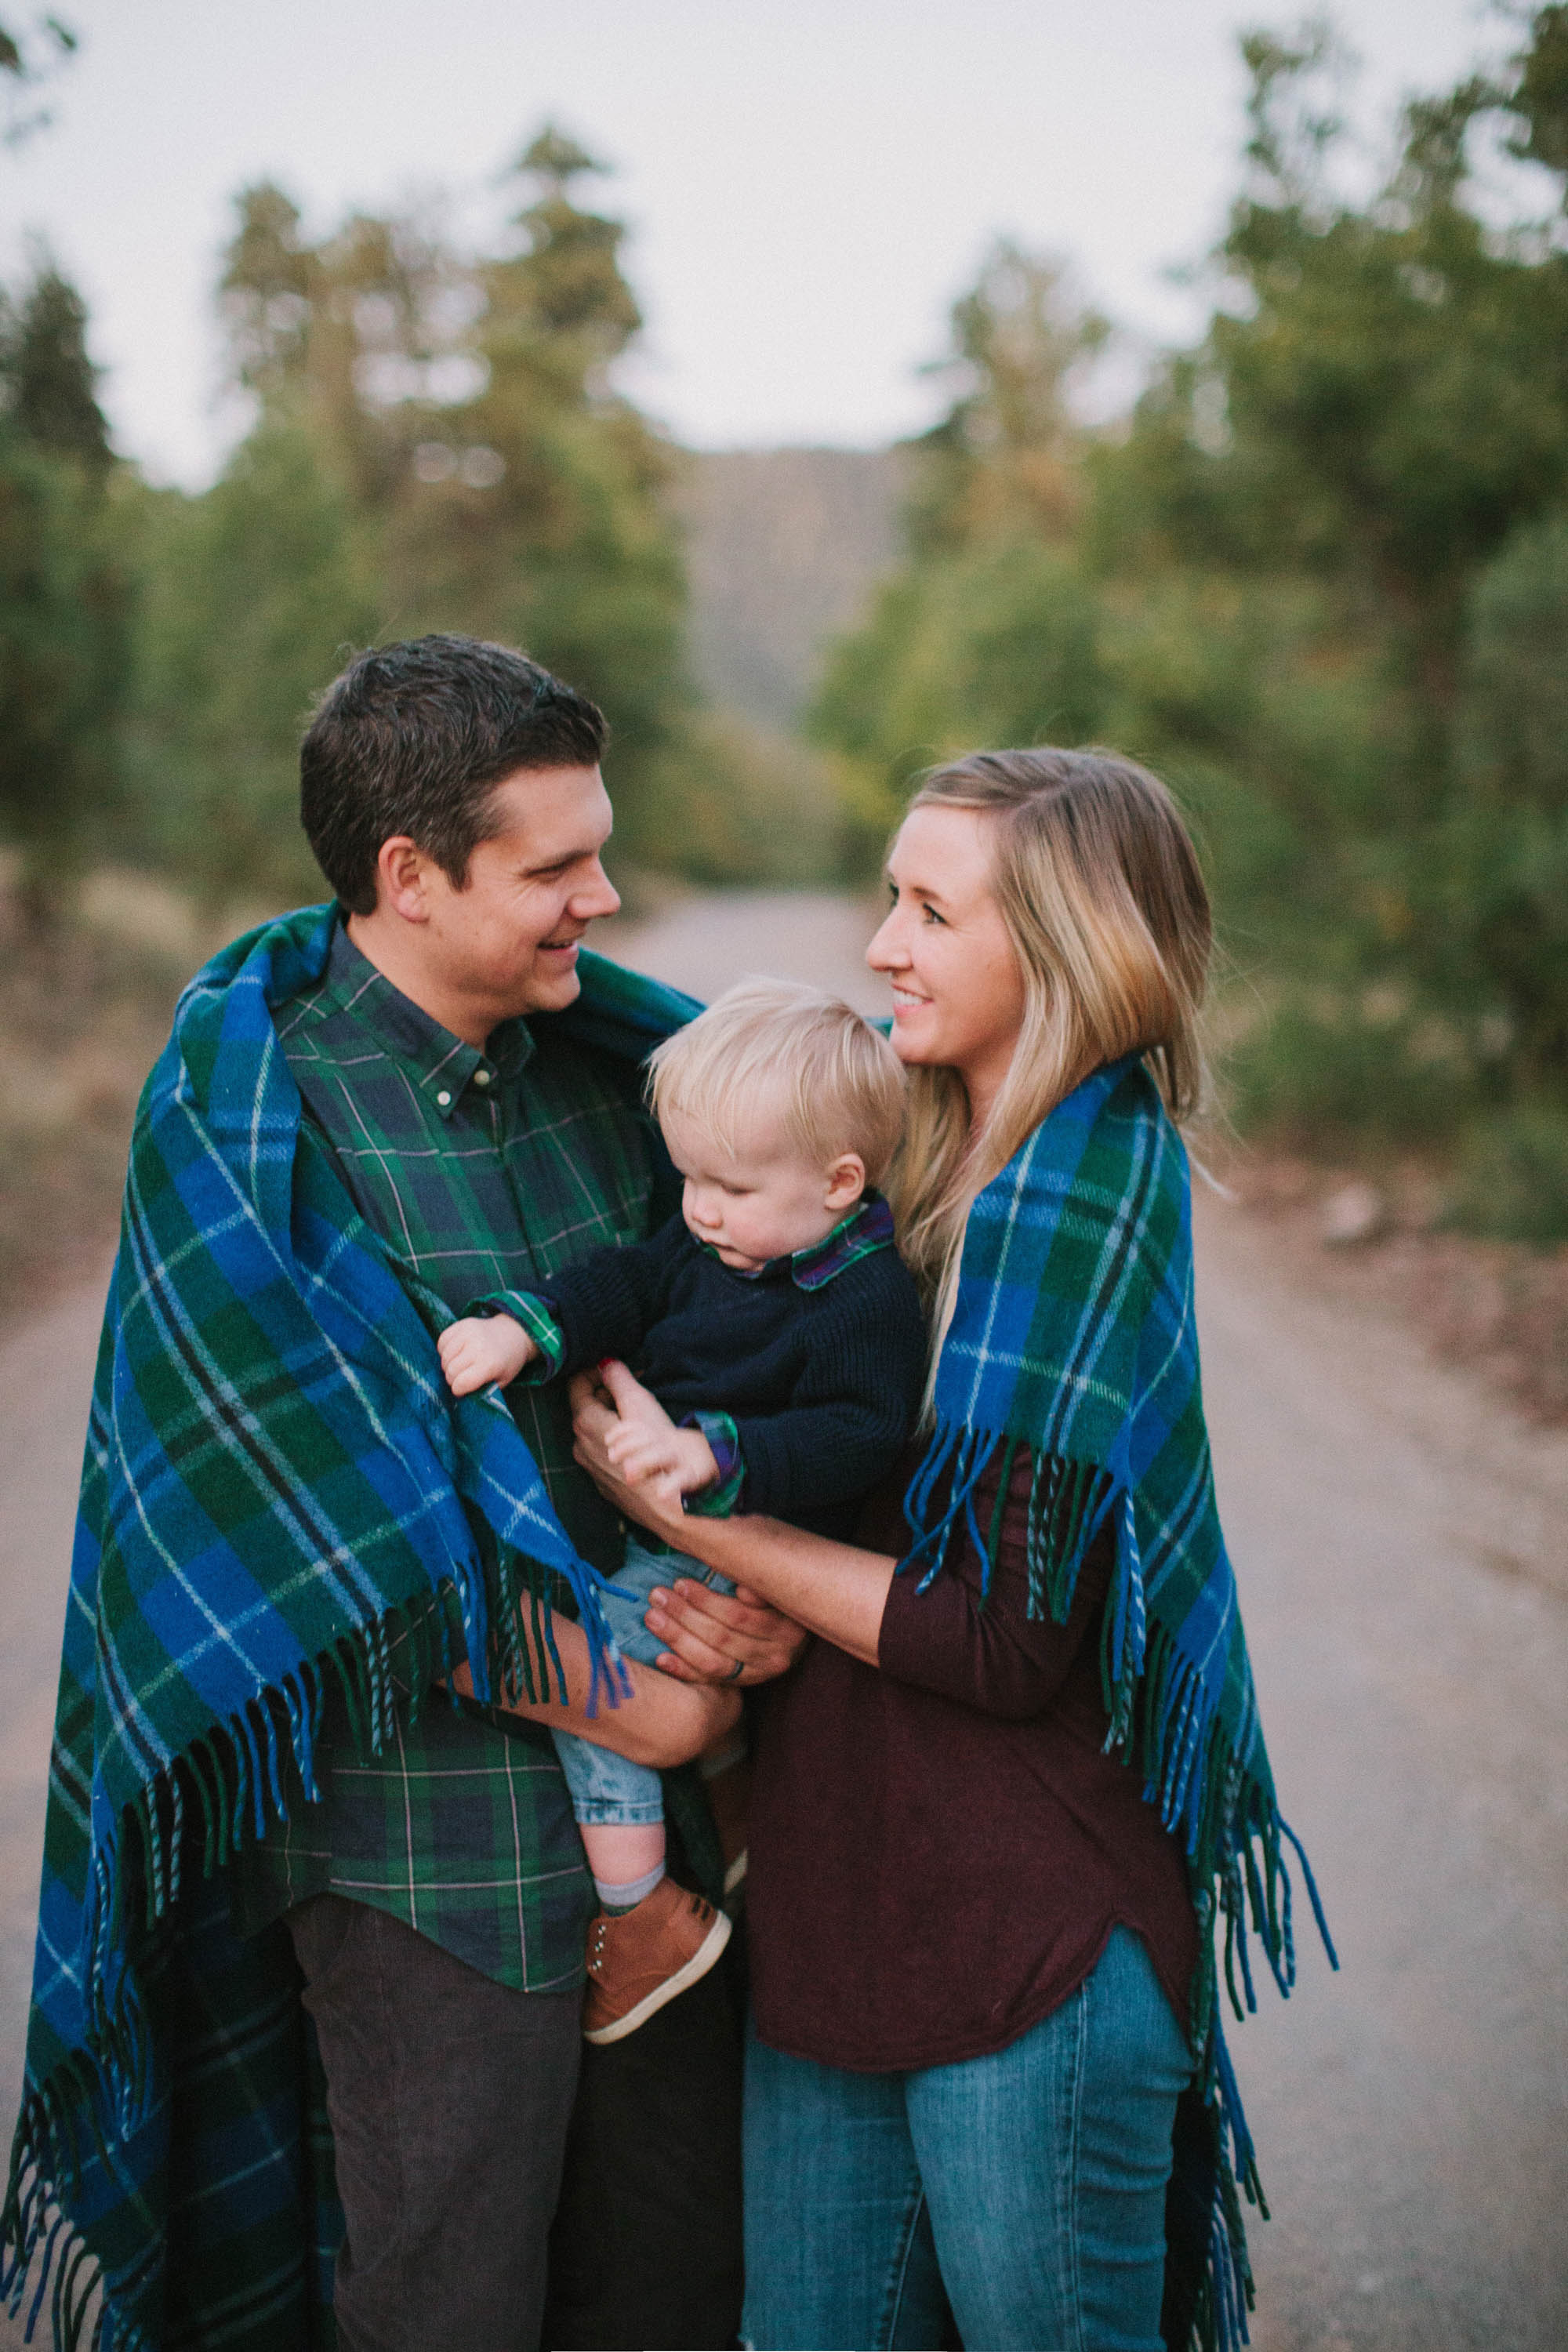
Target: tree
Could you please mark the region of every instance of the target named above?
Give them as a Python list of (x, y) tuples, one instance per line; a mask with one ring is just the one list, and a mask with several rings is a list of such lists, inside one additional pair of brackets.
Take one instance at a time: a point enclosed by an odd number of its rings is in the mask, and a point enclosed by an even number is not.
[(321, 884), (299, 824), (298, 746), (312, 704), (351, 653), (376, 636), (380, 613), (373, 559), (346, 487), (328, 471), (308, 433), (285, 420), (268, 418), (243, 443), (216, 487), (198, 499), (149, 493), (141, 517), (142, 590), (136, 696), (131, 718), (131, 755), (146, 845), (219, 905), (245, 898), (288, 902), (320, 894)]
[(89, 359), (86, 347), (87, 310), (81, 298), (47, 258), (44, 258), (7, 338), (5, 363), (7, 410), (16, 430), (34, 448), (79, 465), (88, 477), (102, 478), (114, 463), (106, 420), (97, 399), (99, 371)]
[[(1124, 431), (1075, 436), (1062, 388), (1093, 339), (1051, 309), (1060, 287), (1037, 271), (1032, 310), (1016, 260), (954, 312), (961, 399), (923, 445), (907, 558), (867, 625), (837, 652), (816, 716), (870, 835), (890, 820), (910, 769), (965, 740), (1111, 739), (1165, 772), (1201, 824), (1225, 932), (1256, 983), (1235, 1068), (1244, 1108), (1305, 1130), (1455, 1139), (1467, 1119), (1500, 1135), (1519, 1112), (1518, 1167), (1539, 1173), (1544, 1137), (1560, 1137), (1563, 1175), (1542, 1197), (1568, 1202), (1568, 874), (1563, 685), (1568, 599), (1568, 259), (1560, 223), (1568, 173), (1568, 5), (1537, 8), (1516, 56), (1407, 107), (1384, 184), (1369, 198), (1341, 184), (1346, 65), (1321, 22), (1295, 37), (1255, 33), (1242, 46), (1251, 81), (1240, 185), (1212, 269), (1215, 308), (1202, 338), (1158, 363)], [(1536, 212), (1501, 231), (1475, 190), (1477, 142), (1500, 136), (1531, 167)], [(1016, 457), (1022, 447), (1048, 461), (1030, 481)]]
[(974, 286), (952, 309), (950, 352), (929, 372), (952, 386), (953, 398), (940, 424), (907, 448), (912, 481), (905, 519), (910, 560), (879, 598), (866, 625), (830, 658), (810, 723), (818, 740), (842, 759), (848, 854), (862, 867), (879, 854), (908, 780), (919, 767), (969, 742), (1073, 739), (1091, 730), (1105, 700), (1092, 604), (1077, 582), (1076, 542), (1082, 514), (1088, 436), (1072, 412), (1077, 387), (1110, 337), (1106, 320), (1080, 304), (1063, 265), (1001, 240), (985, 256)]
[(952, 308), (952, 352), (927, 373), (953, 385), (955, 396), (943, 420), (914, 446), (921, 461), (908, 521), (915, 548), (957, 548), (1009, 531), (1062, 541), (1069, 535), (1079, 509), (1083, 433), (1072, 411), (1073, 394), (1110, 338), (1109, 322), (1077, 300), (1067, 267), (1053, 257), (1029, 254), (1010, 239), (998, 239), (984, 260), (974, 286)]
[(36, 921), (47, 922), (58, 913), (68, 881), (112, 817), (119, 788), (119, 723), (129, 659), (129, 585), (116, 551), (109, 491), (113, 462), (85, 342), (85, 310), (77, 293), (50, 264), (43, 262), (22, 302), (0, 307), (0, 822), (24, 852), (23, 902)]
[(519, 644), (605, 704), (614, 725), (608, 771), (616, 794), (619, 839), (658, 860), (660, 772), (680, 740), (691, 705), (683, 666), (684, 573), (667, 499), (672, 459), (667, 446), (614, 386), (612, 367), (641, 326), (640, 313), (619, 265), (623, 226), (577, 204), (576, 183), (604, 169), (574, 142), (547, 125), (519, 160), (518, 250), (475, 268), (476, 311), (458, 348), (475, 361), (480, 386), (468, 398), (416, 411), (421, 435), (389, 514), (387, 598), (402, 626), (461, 626)]
[(0, 419), (0, 827), (23, 854), (22, 907), (39, 926), (56, 919), (75, 871), (92, 846), (118, 784), (118, 720), (125, 680), (124, 583), (110, 548), (101, 502), (76, 470), (31, 448), (8, 419)]
[(48, 110), (31, 104), (32, 93), (47, 83), (78, 48), (78, 37), (55, 14), (45, 14), (23, 27), (15, 27), (15, 21), (0, 23), (0, 77), (4, 78), (5, 128), (0, 142), (12, 146), (49, 123)]
[(215, 893), (239, 882), (284, 893), (310, 886), (293, 811), (300, 725), (345, 645), (449, 628), (520, 644), (605, 703), (615, 728), (610, 766), (625, 835), (642, 810), (647, 844), (664, 771), (689, 719), (681, 662), (682, 569), (663, 497), (668, 453), (611, 382), (612, 365), (641, 321), (619, 264), (621, 226), (574, 203), (574, 185), (597, 165), (560, 132), (544, 130), (521, 158), (516, 250), (499, 257), (458, 254), (430, 215), (382, 218), (356, 211), (328, 236), (312, 237), (288, 194), (268, 182), (243, 191), (218, 291), (232, 383), (255, 403), (256, 423), (216, 487), (197, 500), (153, 499), (142, 509), (146, 596), (134, 745), (139, 790), (151, 836)]

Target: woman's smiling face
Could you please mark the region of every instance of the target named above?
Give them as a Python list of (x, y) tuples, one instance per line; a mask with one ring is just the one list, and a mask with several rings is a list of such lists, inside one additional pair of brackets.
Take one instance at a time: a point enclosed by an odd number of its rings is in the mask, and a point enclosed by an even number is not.
[(893, 993), (893, 1045), (901, 1060), (910, 1065), (952, 1066), (963, 1079), (975, 1121), (983, 1120), (1011, 1061), (1025, 1010), (1024, 984), (1016, 954), (992, 888), (991, 839), (994, 818), (969, 808), (931, 805), (911, 810), (895, 840), (887, 865), (893, 906), (866, 952), (868, 964), (889, 979)]

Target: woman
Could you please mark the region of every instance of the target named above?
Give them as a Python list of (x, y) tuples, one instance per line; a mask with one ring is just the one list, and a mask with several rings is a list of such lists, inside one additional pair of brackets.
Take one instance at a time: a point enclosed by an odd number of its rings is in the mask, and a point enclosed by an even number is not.
[[(1194, 852), (1163, 785), (1110, 753), (979, 753), (934, 772), (917, 793), (888, 861), (893, 904), (868, 957), (892, 982), (895, 1046), (913, 1076), (898, 1205), (902, 1247), (931, 1297), (937, 1342), (926, 1423), (902, 1476), (868, 1508), (858, 1549), (757, 1518), (675, 1520), (605, 1474), (604, 1406), (582, 1402), (581, 1454), (624, 1508), (743, 1584), (757, 1607), (683, 1585), (648, 1615), (679, 1672), (756, 1681), (777, 1670), (777, 1611), (818, 1637), (770, 1703), (759, 1753), (748, 1899), (756, 2026), (747, 2068), (747, 2341), (763, 2347), (934, 2346), (952, 2325), (971, 2347), (1119, 2347), (1230, 2341), (1247, 2280), (1237, 2200), (1221, 2160), (1227, 2128), (1249, 2189), (1252, 2165), (1214, 2013), (1215, 1905), (1245, 1950), (1242, 1880), (1280, 1988), (1293, 1973), (1278, 1821), (1210, 1478), (1193, 1335), (1186, 1162), (1171, 1120), (1193, 1108), (1201, 1076), (1194, 1024), (1210, 946), (1210, 913)], [(610, 1381), (621, 1413), (652, 1404), (620, 1367)]]

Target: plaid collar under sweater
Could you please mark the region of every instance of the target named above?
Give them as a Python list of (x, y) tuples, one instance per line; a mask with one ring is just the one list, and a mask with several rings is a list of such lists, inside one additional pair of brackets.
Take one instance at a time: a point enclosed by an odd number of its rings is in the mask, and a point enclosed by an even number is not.
[[(848, 1266), (877, 1251), (892, 1246), (896, 1236), (890, 1207), (881, 1194), (870, 1190), (826, 1237), (787, 1255), (780, 1255), (753, 1269), (725, 1268), (744, 1281), (777, 1280), (786, 1274), (797, 1288), (807, 1294), (822, 1288)], [(699, 1248), (717, 1264), (725, 1263), (712, 1244), (698, 1240)]]

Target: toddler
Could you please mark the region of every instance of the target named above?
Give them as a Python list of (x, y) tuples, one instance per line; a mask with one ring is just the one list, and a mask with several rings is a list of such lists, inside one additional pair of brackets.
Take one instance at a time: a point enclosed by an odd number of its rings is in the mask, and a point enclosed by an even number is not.
[[(672, 1418), (668, 1431), (626, 1423), (608, 1446), (621, 1474), (701, 1513), (763, 1512), (840, 1538), (852, 1533), (858, 1501), (899, 1460), (920, 1408), (926, 1340), (916, 1288), (895, 1247), (891, 1213), (876, 1187), (896, 1150), (903, 1116), (904, 1072), (888, 1042), (840, 1000), (805, 985), (756, 979), (741, 983), (658, 1048), (649, 1061), (652, 1106), (684, 1188), (681, 1211), (646, 1243), (593, 1252), (535, 1293), (497, 1292), (439, 1337), (443, 1370), (457, 1395), (499, 1381), (563, 1378), (614, 1357), (625, 1360)], [(572, 1734), (554, 1735), (602, 1908), (590, 1927), (585, 2037), (598, 2043), (622, 2039), (708, 1970), (724, 1949), (731, 1921), (667, 1878), (660, 1776)], [(642, 1623), (651, 1590), (684, 1574), (729, 1592), (730, 1581), (633, 1530), (621, 1572), (608, 1581), (605, 1608), (623, 1652), (651, 1663), (663, 1649)], [(723, 1788), (744, 1769), (739, 1738), (702, 1760), (723, 1830)], [(745, 1869), (740, 1832), (726, 1839), (729, 1892)]]

